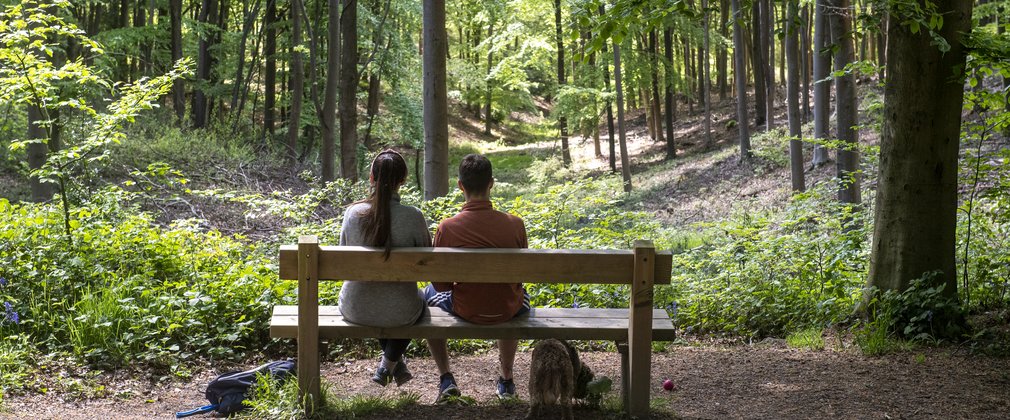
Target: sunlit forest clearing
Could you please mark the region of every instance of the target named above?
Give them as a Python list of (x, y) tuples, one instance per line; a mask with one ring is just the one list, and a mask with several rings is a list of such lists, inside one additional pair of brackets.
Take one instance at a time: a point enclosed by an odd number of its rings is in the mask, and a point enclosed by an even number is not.
[[(278, 249), (315, 235), (323, 246), (340, 245), (348, 206), (379, 195), (372, 164), (388, 148), (402, 156), (406, 169), (396, 200), (419, 211), (437, 247), (439, 225), (477, 200), (456, 185), (465, 155), (482, 154), (493, 164), (492, 207), (522, 219), (528, 249), (563, 254), (606, 250), (636, 252), (645, 239), (672, 262), (668, 284), (650, 284), (648, 303), (676, 333), (676, 341), (640, 341), (648, 346), (647, 379), (645, 405), (635, 406), (622, 360), (635, 322), (629, 314), (628, 341), (570, 339), (585, 366), (614, 383), (575, 400), (579, 418), (854, 418), (1002, 418), (1010, 409), (1010, 147), (1010, 3), (1003, 1), (694, 0), (690, 1), (505, 0), (501, 1), (209, 0), (36, 1), (0, 1), (0, 302), (0, 418), (163, 418), (207, 404), (206, 385), (219, 374), (299, 356), (296, 340), (272, 337), (275, 308), (299, 305), (300, 280), (282, 280)], [(240, 418), (523, 418), (531, 408), (535, 345), (526, 328), (534, 323), (518, 325), (513, 398), (501, 398), (500, 344), (491, 339), (449, 339), (452, 372), (463, 394), (442, 404), (442, 370), (424, 338), (415, 336), (405, 351), (414, 378), (403, 385), (375, 384), (386, 350), (373, 338), (322, 339), (320, 398), (297, 380), (262, 378), (250, 388)], [(591, 309), (623, 309), (633, 314), (637, 297), (632, 283), (522, 281), (532, 307), (587, 313)], [(336, 309), (347, 278), (318, 282), (318, 307)], [(560, 337), (577, 336), (572, 327), (555, 326)]]

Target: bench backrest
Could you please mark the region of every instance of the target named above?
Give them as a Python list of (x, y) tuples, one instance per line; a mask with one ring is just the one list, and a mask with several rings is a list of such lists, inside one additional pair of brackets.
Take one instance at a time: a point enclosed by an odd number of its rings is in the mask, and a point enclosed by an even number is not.
[[(504, 249), (418, 248), (394, 248), (388, 260), (383, 261), (383, 252), (380, 248), (353, 246), (318, 246), (318, 273), (314, 277), (320, 280), (342, 280), (415, 282), (420, 281), (482, 283), (565, 283), (632, 284), (635, 264), (635, 252), (630, 250), (574, 250)], [(283, 245), (280, 250), (280, 279), (298, 280), (298, 245)], [(672, 254), (668, 251), (655, 254), (654, 284), (670, 284)]]

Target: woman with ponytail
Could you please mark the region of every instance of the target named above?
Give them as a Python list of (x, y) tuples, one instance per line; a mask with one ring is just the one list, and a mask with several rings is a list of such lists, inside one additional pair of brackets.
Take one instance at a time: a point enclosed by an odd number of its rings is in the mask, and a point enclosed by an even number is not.
[[(371, 190), (368, 198), (354, 203), (345, 211), (339, 245), (358, 245), (384, 248), (387, 260), (392, 247), (430, 247), (432, 243), (427, 223), (423, 215), (417, 208), (400, 204), (398, 189), (406, 181), (407, 167), (402, 155), (393, 150), (385, 150), (376, 156), (371, 165), (369, 179)], [(404, 282), (367, 282), (345, 281), (339, 296), (339, 308), (345, 320), (358, 324), (387, 328), (413, 324), (421, 315), (426, 305), (419, 293), (416, 283)], [(394, 380), (398, 386), (412, 379), (403, 356), (411, 339), (378, 339), (384, 355), (371, 380), (384, 387)]]

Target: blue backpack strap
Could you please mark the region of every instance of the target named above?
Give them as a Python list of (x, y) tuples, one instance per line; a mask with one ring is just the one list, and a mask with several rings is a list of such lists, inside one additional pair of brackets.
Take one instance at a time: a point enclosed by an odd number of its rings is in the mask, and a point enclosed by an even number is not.
[(190, 416), (194, 415), (207, 413), (215, 410), (219, 406), (216, 404), (208, 405), (187, 411), (184, 411), (175, 413), (175, 418), (181, 418)]

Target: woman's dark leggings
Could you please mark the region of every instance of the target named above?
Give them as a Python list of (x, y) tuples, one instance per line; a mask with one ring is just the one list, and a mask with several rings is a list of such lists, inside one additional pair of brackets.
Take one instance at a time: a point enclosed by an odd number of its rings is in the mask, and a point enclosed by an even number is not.
[(379, 339), (379, 344), (383, 351), (383, 354), (388, 361), (400, 361), (412, 339)]

